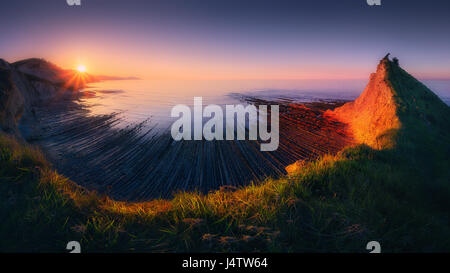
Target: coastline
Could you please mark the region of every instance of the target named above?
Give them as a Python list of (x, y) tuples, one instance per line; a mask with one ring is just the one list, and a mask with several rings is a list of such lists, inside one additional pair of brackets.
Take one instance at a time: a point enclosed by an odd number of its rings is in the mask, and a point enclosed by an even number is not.
[(382, 243), (384, 252), (449, 252), (450, 234), (448, 212), (450, 192), (448, 165), (449, 167), (450, 131), (449, 108), (427, 89), (413, 80), (401, 70), (388, 69), (382, 83), (393, 93), (395, 112), (402, 125), (394, 130), (386, 128), (381, 148), (372, 148), (364, 144), (358, 144), (340, 151), (335, 155), (325, 155), (313, 161), (305, 163), (288, 175), (235, 189), (222, 189), (204, 194), (192, 192), (178, 192), (171, 200), (156, 199), (146, 202), (121, 202), (81, 187), (56, 172), (37, 149), (28, 144), (19, 143), (11, 137), (0, 135), (0, 149), (1, 153), (0, 214), (5, 216), (4, 224), (0, 226), (0, 250), (11, 252), (29, 251), (56, 252), (64, 251), (67, 238), (81, 242), (85, 252), (304, 252), (365, 252), (365, 243), (374, 239)]

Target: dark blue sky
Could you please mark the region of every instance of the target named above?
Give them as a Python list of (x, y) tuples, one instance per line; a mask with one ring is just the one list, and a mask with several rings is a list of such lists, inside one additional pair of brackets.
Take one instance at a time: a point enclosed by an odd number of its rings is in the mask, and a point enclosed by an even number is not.
[(373, 71), (374, 63), (388, 51), (399, 57), (402, 64), (421, 77), (450, 77), (450, 1), (445, 0), (383, 0), (380, 7), (368, 6), (365, 0), (264, 1), (226, 0), (166, 0), (162, 1), (140, 0), (82, 0), (82, 7), (69, 7), (64, 0), (44, 0), (36, 1), (16, 0), (1, 2), (0, 31), (0, 57), (12, 61), (30, 56), (44, 57), (64, 66), (73, 66), (83, 61), (89, 69), (123, 74), (160, 75), (184, 75), (195, 77), (208, 72), (211, 77), (226, 78), (340, 78), (365, 77), (369, 71)]

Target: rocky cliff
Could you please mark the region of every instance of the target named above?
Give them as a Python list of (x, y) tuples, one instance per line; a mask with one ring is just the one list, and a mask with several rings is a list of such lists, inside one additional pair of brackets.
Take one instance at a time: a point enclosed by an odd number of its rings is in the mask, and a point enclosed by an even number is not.
[(44, 102), (54, 99), (62, 98), (71, 91), (83, 87), (88, 82), (93, 81), (93, 79), (84, 80), (82, 85), (76, 86), (70, 83), (70, 78), (75, 76), (76, 71), (66, 70), (62, 69), (51, 63), (41, 59), (29, 59), (13, 63), (9, 63), (4, 60), (0, 59), (0, 130), (14, 134), (18, 134), (18, 123), (21, 119), (33, 116), (34, 106), (41, 104)]
[(352, 132), (357, 142), (366, 144), (376, 149), (387, 148), (391, 147), (395, 144), (391, 139), (392, 134), (405, 129), (417, 128), (419, 127), (425, 130), (440, 128), (443, 134), (447, 134), (450, 122), (449, 118), (450, 114), (450, 109), (443, 101), (424, 85), (400, 67), (397, 59), (390, 61), (389, 54), (379, 62), (376, 73), (371, 74), (369, 82), (362, 94), (355, 100), (344, 105), (332, 111), (327, 111), (325, 115), (333, 117), (349, 125)]
[(81, 73), (75, 70), (61, 68), (54, 64), (43, 59), (35, 58), (31, 58), (11, 63), (0, 58), (0, 131), (6, 132), (19, 135), (18, 124), (22, 133), (26, 133), (35, 124), (34, 115), (35, 107), (56, 100), (77, 98), (81, 94), (77, 91), (85, 87), (89, 83), (110, 80), (122, 80), (139, 79), (135, 77), (124, 77), (97, 75), (93, 75), (86, 73)]

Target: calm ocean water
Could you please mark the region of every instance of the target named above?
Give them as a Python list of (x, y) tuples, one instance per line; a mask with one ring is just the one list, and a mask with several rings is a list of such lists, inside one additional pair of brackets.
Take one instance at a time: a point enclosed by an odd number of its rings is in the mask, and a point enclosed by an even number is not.
[[(240, 94), (268, 100), (290, 100), (298, 102), (306, 102), (322, 100), (353, 100), (362, 92), (368, 80), (287, 80), (281, 81), (269, 80), (259, 81), (255, 80), (215, 81), (203, 81), (199, 80), (183, 81), (139, 80), (126, 80), (124, 81), (108, 81), (94, 84), (85, 90), (95, 92), (95, 96), (81, 100), (83, 104), (89, 107), (92, 115), (107, 114), (114, 112), (120, 112), (123, 119), (132, 123), (139, 122), (149, 118), (162, 126), (166, 126), (170, 122), (174, 120), (170, 118), (170, 111), (174, 105), (181, 104), (192, 105), (194, 96), (203, 96), (203, 105), (214, 104), (222, 105), (243, 103), (237, 100), (233, 94)], [(450, 80), (431, 80), (423, 82), (449, 105), (450, 103)]]

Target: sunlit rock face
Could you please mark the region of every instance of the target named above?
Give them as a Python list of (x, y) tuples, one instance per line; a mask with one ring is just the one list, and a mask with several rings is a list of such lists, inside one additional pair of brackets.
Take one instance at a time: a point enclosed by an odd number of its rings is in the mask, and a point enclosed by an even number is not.
[(366, 144), (377, 149), (382, 148), (383, 144), (380, 141), (380, 137), (386, 132), (392, 129), (400, 129), (401, 123), (397, 115), (397, 107), (395, 99), (395, 92), (389, 78), (389, 74), (394, 65), (387, 57), (380, 61), (376, 73), (371, 74), (369, 82), (362, 94), (356, 100), (349, 102), (338, 108), (332, 111), (328, 111), (326, 115), (332, 116), (345, 123), (349, 124), (352, 132), (357, 142)]

